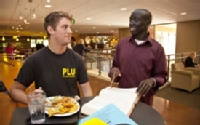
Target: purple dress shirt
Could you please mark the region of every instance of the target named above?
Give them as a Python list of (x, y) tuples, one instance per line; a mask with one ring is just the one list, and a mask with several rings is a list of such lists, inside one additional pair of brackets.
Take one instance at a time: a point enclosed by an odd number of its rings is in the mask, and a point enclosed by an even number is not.
[[(127, 88), (136, 87), (140, 84), (141, 81), (146, 79), (153, 78), (156, 80), (156, 86), (151, 90), (149, 92), (146, 96), (141, 98), (141, 101), (146, 103), (147, 104), (152, 105), (153, 100), (153, 96), (155, 93), (154, 89), (157, 90), (154, 88), (158, 88), (161, 86), (166, 82), (167, 72), (167, 64), (165, 55), (163, 47), (156, 41), (149, 36), (147, 40), (142, 44), (138, 45), (137, 44), (134, 38), (131, 37), (127, 37), (121, 40), (118, 45), (116, 49), (116, 52), (113, 61), (113, 68), (115, 67), (119, 68), (121, 72), (121, 77), (117, 79), (119, 80), (116, 82), (119, 82), (119, 87), (123, 88)], [(112, 68), (109, 75), (110, 76), (112, 72)]]

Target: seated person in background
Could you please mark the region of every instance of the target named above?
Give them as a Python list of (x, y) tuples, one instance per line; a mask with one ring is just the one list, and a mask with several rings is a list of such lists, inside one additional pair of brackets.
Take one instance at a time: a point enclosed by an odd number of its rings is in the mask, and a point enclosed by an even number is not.
[(20, 70), (18, 75), (16, 78), (14, 83), (11, 88), (10, 93), (12, 98), (17, 101), (23, 103), (28, 104), (28, 99), (25, 93), (25, 89), (29, 86), (35, 81), (35, 85), (36, 91), (41, 90), (41, 89), (45, 92), (47, 97), (59, 95), (64, 96), (74, 96), (79, 95), (79, 87), (77, 81), (79, 82), (84, 97), (92, 96), (92, 91), (90, 86), (86, 69), (83, 61), (81, 57), (76, 53), (72, 50), (67, 48), (67, 46), (71, 40), (72, 29), (71, 31), (71, 23), (72, 17), (66, 13), (61, 11), (59, 12), (52, 12), (44, 18), (44, 27), (47, 33), (49, 40), (49, 47), (44, 47), (27, 58)]
[(189, 56), (186, 58), (184, 63), (185, 67), (199, 67), (199, 64), (194, 63), (194, 61), (196, 57), (196, 52), (191, 52)]
[(11, 55), (13, 54), (14, 50), (14, 48), (11, 43), (8, 43), (6, 49), (6, 54)]
[(84, 52), (90, 52), (90, 50), (85, 47), (84, 44), (84, 40), (82, 39), (80, 39), (77, 43), (75, 47), (72, 49), (80, 55), (80, 56), (84, 57)]

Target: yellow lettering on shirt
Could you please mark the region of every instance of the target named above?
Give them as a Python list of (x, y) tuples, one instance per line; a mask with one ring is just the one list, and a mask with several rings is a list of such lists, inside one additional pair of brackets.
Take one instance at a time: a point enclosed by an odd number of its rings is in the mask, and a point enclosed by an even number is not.
[(71, 78), (75, 77), (76, 72), (76, 68), (63, 68), (63, 77), (71, 77)]

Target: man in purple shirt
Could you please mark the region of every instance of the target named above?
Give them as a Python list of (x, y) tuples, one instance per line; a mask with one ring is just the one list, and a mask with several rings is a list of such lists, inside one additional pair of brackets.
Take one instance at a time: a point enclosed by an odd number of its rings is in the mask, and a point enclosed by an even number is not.
[(155, 40), (151, 38), (148, 32), (148, 28), (151, 23), (152, 17), (151, 12), (145, 9), (136, 9), (131, 15), (129, 21), (129, 25), (132, 35), (131, 37), (127, 37), (121, 40), (118, 44), (115, 55), (113, 61), (113, 65), (111, 70), (108, 75), (117, 82), (119, 82), (119, 87), (126, 88), (137, 87), (137, 93), (141, 96), (140, 101), (152, 106), (153, 100), (153, 96), (158, 88), (163, 85), (166, 81), (167, 73), (167, 67), (165, 55), (163, 47)]

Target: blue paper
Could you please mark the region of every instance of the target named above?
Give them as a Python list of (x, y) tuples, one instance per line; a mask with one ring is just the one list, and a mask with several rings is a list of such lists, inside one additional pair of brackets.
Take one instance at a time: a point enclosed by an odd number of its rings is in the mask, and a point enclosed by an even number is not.
[(89, 116), (85, 118), (80, 120), (79, 123), (79, 125), (82, 124), (88, 120), (96, 117), (100, 119), (106, 123), (110, 125), (121, 125), (119, 124), (123, 125), (121, 124), (126, 125), (137, 125), (136, 123), (121, 111), (113, 104), (110, 104), (100, 110)]

